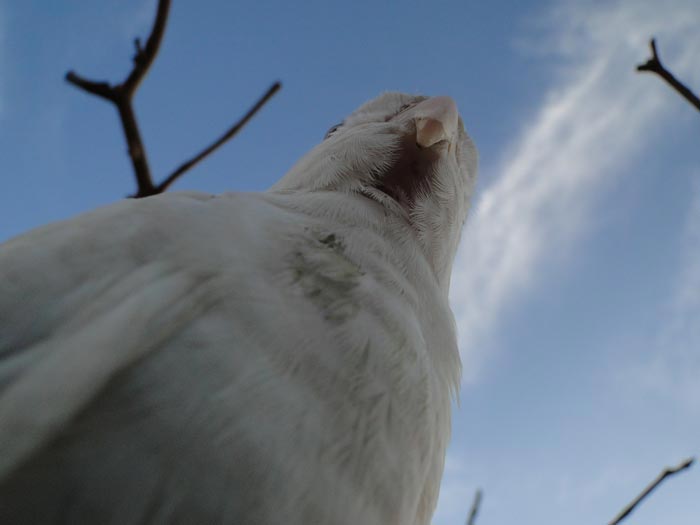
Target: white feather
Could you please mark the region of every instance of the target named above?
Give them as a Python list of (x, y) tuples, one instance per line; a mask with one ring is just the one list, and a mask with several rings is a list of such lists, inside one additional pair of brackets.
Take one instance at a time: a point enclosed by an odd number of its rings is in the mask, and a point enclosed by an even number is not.
[(450, 271), (474, 183), (477, 155), (460, 122), (456, 143), (409, 153), (430, 166), (416, 191), (396, 173), (416, 131), (412, 112), (425, 98), (389, 93), (363, 106), (266, 193), (212, 195), (179, 193), (123, 202), (27, 233), (0, 246), (0, 523), (180, 523), (425, 525), (435, 508), (450, 426), (450, 399), (457, 389), (460, 369), (453, 319), (447, 301)]

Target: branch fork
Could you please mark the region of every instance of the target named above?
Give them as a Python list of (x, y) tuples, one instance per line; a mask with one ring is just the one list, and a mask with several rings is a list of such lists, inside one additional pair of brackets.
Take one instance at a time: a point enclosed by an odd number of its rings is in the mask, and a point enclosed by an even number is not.
[(676, 79), (674, 75), (664, 67), (659, 57), (657, 50), (656, 41), (652, 38), (650, 42), (650, 48), (652, 55), (645, 63), (637, 66), (636, 70), (639, 72), (649, 72), (657, 74), (661, 77), (668, 83), (682, 96), (697, 109), (700, 111), (700, 98), (682, 83)]
[(630, 515), (633, 510), (646, 498), (667, 478), (685, 470), (692, 466), (694, 459), (692, 457), (685, 460), (675, 467), (667, 467), (629, 504), (607, 525), (617, 525)]
[(119, 113), (137, 183), (137, 192), (131, 197), (140, 198), (162, 193), (182, 175), (234, 136), (267, 102), (282, 87), (278, 81), (274, 83), (242, 118), (231, 127), (216, 141), (176, 169), (159, 184), (154, 184), (133, 106), (133, 98), (141, 82), (149, 70), (157, 55), (163, 38), (172, 0), (159, 0), (156, 16), (151, 32), (144, 47), (139, 37), (134, 41), (135, 51), (133, 59), (133, 69), (122, 83), (113, 85), (106, 82), (99, 82), (87, 79), (70, 70), (66, 75), (66, 81), (91, 94), (109, 101), (115, 105)]

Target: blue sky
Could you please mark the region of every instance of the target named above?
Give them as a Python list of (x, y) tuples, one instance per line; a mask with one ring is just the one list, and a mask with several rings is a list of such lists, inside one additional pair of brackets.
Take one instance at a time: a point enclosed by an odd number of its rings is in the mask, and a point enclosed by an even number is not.
[[(364, 101), (387, 89), (453, 96), (481, 153), (479, 189), (456, 263), (451, 296), (459, 330), (465, 374), (435, 525), (462, 524), (477, 485), (486, 492), (478, 524), (606, 523), (665, 466), (700, 452), (700, 115), (656, 77), (633, 73), (634, 65), (648, 58), (647, 38), (657, 35), (662, 60), (683, 80), (700, 91), (700, 13), (694, 0), (579, 2), (238, 2), (187, 3), (175, 1), (161, 54), (138, 94), (136, 105), (153, 171), (159, 179), (229, 126), (277, 78), (284, 88), (240, 136), (176, 184), (177, 189), (258, 191), (270, 186), (333, 125)], [(135, 189), (114, 108), (67, 85), (61, 78), (71, 68), (90, 78), (118, 80), (129, 71), (133, 37), (148, 33), (156, 1), (0, 1), (0, 156), (2, 163), (0, 239), (118, 200)], [(700, 518), (700, 469), (695, 468), (668, 482), (627, 521), (631, 524), (696, 524)]]

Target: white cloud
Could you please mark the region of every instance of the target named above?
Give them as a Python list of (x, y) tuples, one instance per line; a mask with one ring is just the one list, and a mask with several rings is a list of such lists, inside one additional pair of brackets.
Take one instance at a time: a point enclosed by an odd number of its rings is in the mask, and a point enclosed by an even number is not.
[(680, 272), (674, 303), (674, 315), (671, 330), (675, 333), (687, 337), (687, 348), (693, 347), (697, 356), (697, 350), (700, 346), (700, 172), (694, 174), (697, 180), (693, 201), (687, 216), (684, 237), (683, 265)]
[[(650, 0), (623, 0), (616, 3), (558, 8), (547, 18), (549, 27), (537, 42), (530, 37), (527, 49), (549, 54), (553, 48), (566, 56), (566, 70), (558, 72), (540, 108), (502, 161), (496, 177), (485, 175), (495, 183), (485, 188), (470, 219), (455, 266), (451, 299), (458, 325), (466, 382), (474, 381), (484, 364), (486, 344), (499, 330), (498, 318), (535, 286), (543, 268), (551, 268), (552, 260), (578, 240), (592, 221), (588, 214), (610, 184), (632, 174), (624, 166), (656, 136), (664, 121), (697, 116), (659, 77), (635, 75), (633, 66), (648, 59), (648, 37), (656, 35), (665, 65), (690, 85), (700, 85), (700, 34), (696, 33), (700, 15), (695, 1), (654, 2)], [(545, 508), (551, 514), (553, 506), (581, 516), (594, 512), (608, 520), (624, 502), (629, 487), (643, 486), (650, 478), (637, 457), (611, 458), (600, 454), (600, 468), (579, 468), (575, 474), (561, 474), (561, 465), (538, 464), (519, 472), (514, 465), (491, 470), (492, 455), (472, 459), (468, 467), (458, 460), (459, 446), (449, 450), (435, 525), (464, 522), (476, 482), (486, 487), (484, 519), (507, 507), (526, 508), (533, 514), (543, 509), (531, 502), (548, 493), (553, 498)], [(686, 218), (684, 253), (668, 315), (659, 321), (658, 351), (642, 370), (632, 370), (637, 387), (642, 379), (655, 394), (662, 392), (700, 409), (700, 353), (700, 208), (700, 182)]]
[(657, 2), (624, 0), (606, 7), (580, 4), (556, 9), (548, 19), (552, 31), (541, 48), (555, 49), (567, 59), (566, 71), (560, 72), (541, 107), (500, 167), (500, 175), (490, 187), (485, 188), (468, 224), (454, 270), (451, 299), (458, 325), (466, 382), (473, 381), (483, 363), (485, 340), (497, 332), (497, 318), (507, 307), (515, 302), (537, 277), (539, 268), (577, 238), (590, 222), (587, 214), (596, 198), (603, 193), (611, 181), (625, 174), (622, 168), (653, 134), (663, 116), (672, 115), (677, 96), (657, 78), (645, 78), (633, 73), (633, 66), (647, 59), (649, 35), (656, 35), (660, 42), (662, 58), (668, 67), (686, 79), (698, 73), (696, 57), (700, 55), (700, 36), (697, 32), (697, 5), (692, 1), (678, 0), (662, 7)]
[(692, 174), (697, 182), (685, 223), (681, 262), (672, 296), (665, 315), (658, 323), (659, 327), (654, 351), (651, 357), (641, 366), (629, 365), (628, 374), (637, 380), (632, 382), (663, 397), (670, 397), (676, 402), (696, 413), (700, 413), (700, 351), (700, 172)]

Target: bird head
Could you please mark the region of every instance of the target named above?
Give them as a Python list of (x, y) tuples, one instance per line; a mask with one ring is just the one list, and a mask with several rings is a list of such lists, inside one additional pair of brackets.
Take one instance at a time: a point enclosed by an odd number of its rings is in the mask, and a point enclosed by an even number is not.
[(391, 220), (387, 222), (390, 228), (403, 228), (413, 237), (432, 267), (440, 283), (448, 287), (451, 268), (475, 184), (478, 155), (473, 143), (465, 131), (455, 103), (449, 96), (431, 97), (386, 93), (360, 107), (343, 121), (329, 130), (323, 141), (306, 155), (271, 189), (275, 191), (320, 192), (324, 191), (343, 192), (358, 198), (373, 201), (372, 205), (382, 207)]

